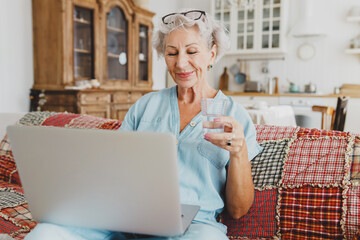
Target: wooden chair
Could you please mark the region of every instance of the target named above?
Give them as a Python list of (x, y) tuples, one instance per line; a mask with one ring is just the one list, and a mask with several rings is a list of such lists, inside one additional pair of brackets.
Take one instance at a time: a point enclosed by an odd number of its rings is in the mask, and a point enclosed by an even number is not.
[(332, 107), (326, 106), (322, 106), (314, 105), (316, 106), (312, 106), (312, 111), (319, 112), (322, 114), (321, 119), (321, 129), (329, 130), (332, 128), (332, 124), (334, 117), (333, 117), (335, 114), (335, 109)]
[(341, 97), (339, 97), (338, 96), (336, 110), (332, 107), (326, 106), (318, 106), (316, 105), (312, 107), (312, 111), (321, 112), (322, 116), (321, 129), (330, 130), (334, 130), (343, 131), (344, 129), (345, 120), (347, 111), (347, 106), (349, 98), (344, 96)]

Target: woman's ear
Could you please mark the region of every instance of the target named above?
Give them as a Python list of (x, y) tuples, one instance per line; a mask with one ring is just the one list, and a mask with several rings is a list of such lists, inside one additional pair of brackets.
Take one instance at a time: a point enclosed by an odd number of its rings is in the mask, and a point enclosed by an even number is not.
[(216, 55), (217, 57), (217, 46), (215, 43), (211, 48), (210, 52), (211, 54), (210, 63), (213, 64), (215, 63)]

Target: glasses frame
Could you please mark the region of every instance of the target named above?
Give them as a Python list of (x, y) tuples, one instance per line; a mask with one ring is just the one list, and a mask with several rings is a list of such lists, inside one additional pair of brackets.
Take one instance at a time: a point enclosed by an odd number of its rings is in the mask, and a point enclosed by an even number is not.
[[(165, 24), (169, 24), (172, 22), (165, 22), (165, 19), (169, 17), (170, 16), (176, 15), (177, 14), (181, 14), (190, 19), (195, 21), (201, 19), (204, 15), (206, 18), (206, 13), (205, 11), (197, 10), (189, 10), (191, 11), (176, 13), (171, 13), (162, 17), (162, 22)], [(198, 18), (193, 19), (186, 16), (188, 14), (193, 12), (197, 12), (201, 14), (200, 15)]]

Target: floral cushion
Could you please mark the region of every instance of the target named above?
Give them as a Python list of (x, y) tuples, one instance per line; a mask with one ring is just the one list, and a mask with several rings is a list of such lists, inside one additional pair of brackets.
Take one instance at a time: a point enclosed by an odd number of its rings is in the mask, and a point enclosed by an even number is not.
[[(233, 239), (338, 239), (344, 238), (351, 239), (360, 239), (360, 137), (350, 133), (334, 131), (288, 127), (256, 125), (257, 139), (264, 150), (252, 161), (252, 171), (255, 188), (255, 199), (253, 205), (247, 214), (238, 220), (231, 219), (225, 211), (220, 215), (219, 220), (228, 226), (228, 238)], [(37, 224), (32, 218), (25, 199), (9, 143), (6, 137), (0, 144), (0, 234), (6, 234), (17, 239), (23, 239), (26, 235)], [(26, 114), (18, 123), (24, 125), (81, 128), (93, 128), (115, 130), (120, 127), (121, 122), (114, 120), (78, 114), (46, 112), (34, 112)]]

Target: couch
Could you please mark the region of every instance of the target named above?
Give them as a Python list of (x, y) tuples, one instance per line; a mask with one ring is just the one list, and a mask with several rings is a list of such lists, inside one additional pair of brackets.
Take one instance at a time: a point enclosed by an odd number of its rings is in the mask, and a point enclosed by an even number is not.
[[(256, 125), (257, 139), (264, 150), (252, 162), (252, 170), (255, 187), (255, 199), (253, 205), (247, 214), (238, 220), (231, 219), (225, 211), (219, 216), (219, 220), (228, 226), (228, 235), (230, 239), (360, 239), (360, 137), (349, 132), (329, 131), (296, 127), (287, 127)], [(5, 236), (17, 239), (23, 239), (28, 232), (37, 225), (29, 211), (9, 143), (6, 136), (0, 136), (4, 138), (0, 144), (0, 239)], [(67, 113), (41, 112), (31, 112), (18, 119), (17, 124), (61, 127), (84, 128), (94, 128), (114, 130), (120, 128), (121, 122), (92, 116)]]

